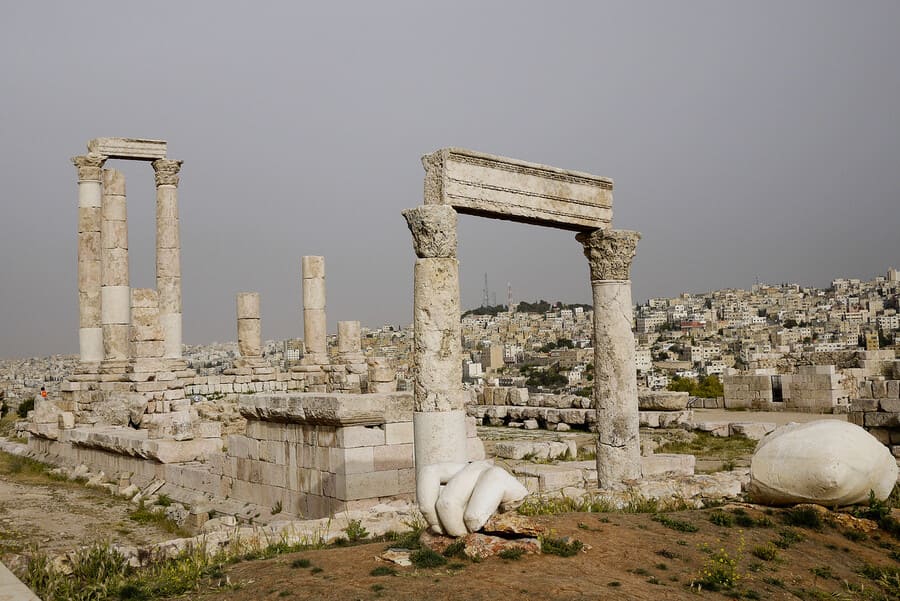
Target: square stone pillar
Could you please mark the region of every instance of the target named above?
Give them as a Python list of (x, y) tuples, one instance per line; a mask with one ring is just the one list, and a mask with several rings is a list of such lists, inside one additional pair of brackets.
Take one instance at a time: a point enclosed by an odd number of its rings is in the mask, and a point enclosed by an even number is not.
[(466, 433), (462, 375), (458, 261), (456, 257), (457, 243), (457, 216), (454, 208), (443, 205), (425, 205), (402, 212), (412, 234), (417, 257), (414, 273), (414, 337), (413, 360), (414, 395), (414, 438), (417, 475), (423, 466), (443, 462), (465, 463), (466, 459)]
[(578, 234), (575, 238), (584, 246), (584, 253), (589, 262), (593, 295), (594, 335), (594, 406), (597, 412), (597, 453), (598, 479), (600, 488), (608, 488), (623, 481), (639, 479), (641, 475), (638, 402), (634, 336), (632, 331), (633, 311), (631, 293), (630, 268), (640, 234), (632, 231), (602, 229)]
[(101, 171), (107, 157), (99, 154), (90, 154), (71, 158), (78, 171), (78, 256), (77, 260), (79, 304), (79, 358), (82, 363), (99, 363), (103, 358), (103, 341), (101, 321), (101, 212), (102, 203)]
[(179, 182), (179, 172), (183, 161), (164, 159), (159, 159), (152, 162), (155, 175), (157, 199), (156, 223), (157, 227), (156, 248), (156, 276), (159, 298), (160, 320), (164, 335), (165, 342), (164, 358), (169, 359), (182, 359), (182, 302), (180, 256), (180, 242), (177, 189)]

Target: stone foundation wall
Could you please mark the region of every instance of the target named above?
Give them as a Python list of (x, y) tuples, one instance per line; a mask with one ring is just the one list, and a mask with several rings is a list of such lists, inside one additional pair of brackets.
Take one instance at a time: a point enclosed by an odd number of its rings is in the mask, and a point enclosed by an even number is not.
[(900, 360), (892, 363), (890, 374), (894, 379), (888, 379), (883, 376), (878, 376), (860, 381), (858, 385), (858, 398), (854, 398), (851, 402), (848, 418), (850, 422), (863, 427), (891, 450), (894, 457), (900, 458)]

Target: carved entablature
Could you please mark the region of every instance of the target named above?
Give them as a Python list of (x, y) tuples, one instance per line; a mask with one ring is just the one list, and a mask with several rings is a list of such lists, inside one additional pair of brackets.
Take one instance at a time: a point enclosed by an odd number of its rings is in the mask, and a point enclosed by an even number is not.
[(452, 207), (441, 205), (424, 205), (403, 211), (403, 215), (413, 236), (414, 249), (418, 258), (452, 258), (457, 256), (457, 213)]
[(109, 157), (94, 153), (90, 153), (86, 155), (75, 156), (71, 159), (77, 170), (79, 181), (100, 181), (101, 177), (101, 171), (105, 162)]
[(156, 187), (167, 185), (178, 186), (179, 182), (179, 178), (178, 174), (182, 165), (183, 161), (167, 159), (158, 159), (151, 163), (155, 173)]
[(422, 160), (425, 171), (425, 205), (442, 204), (451, 206), (461, 213), (536, 224), (578, 231), (587, 231), (611, 226), (613, 180), (588, 174), (456, 148), (445, 148), (425, 156)]
[(596, 230), (592, 232), (583, 232), (576, 235), (576, 239), (584, 246), (584, 253), (589, 262), (592, 281), (613, 280), (629, 280), (631, 263), (636, 253), (636, 246), (641, 237), (640, 232), (625, 230)]

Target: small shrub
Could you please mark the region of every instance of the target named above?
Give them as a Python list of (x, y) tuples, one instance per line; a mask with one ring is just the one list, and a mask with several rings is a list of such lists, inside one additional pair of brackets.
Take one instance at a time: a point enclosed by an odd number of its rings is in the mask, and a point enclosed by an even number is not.
[(306, 558), (298, 558), (291, 561), (290, 567), (295, 569), (300, 568), (307, 568), (311, 567), (311, 561)]
[(816, 530), (821, 530), (825, 524), (821, 513), (816, 509), (810, 506), (804, 506), (802, 507), (795, 507), (784, 512), (783, 517), (784, 522), (789, 525), (799, 527)]
[(385, 589), (384, 585), (376, 583), (371, 586), (371, 590), (374, 592), (378, 593), (384, 590)]
[(449, 545), (446, 548), (442, 553), (444, 557), (450, 558), (454, 557), (462, 559), (466, 559), (465, 550), (465, 543), (463, 539), (459, 538)]
[(710, 522), (718, 526), (725, 527), (732, 527), (735, 522), (734, 516), (725, 512), (721, 511), (713, 511), (709, 516)]
[(652, 520), (657, 522), (666, 527), (676, 531), (690, 533), (699, 531), (699, 527), (689, 522), (672, 518), (662, 514), (657, 514), (652, 517)]
[(375, 577), (384, 576), (393, 576), (397, 575), (397, 571), (393, 567), (387, 566), (376, 566), (370, 573), (371, 576), (377, 576)]
[(738, 571), (739, 556), (733, 558), (725, 549), (721, 549), (713, 553), (695, 577), (691, 584), (691, 588), (696, 588), (700, 590), (707, 590), (716, 591), (733, 588), (741, 576)]
[(156, 499), (155, 504), (161, 507), (168, 507), (172, 505), (173, 501), (168, 495), (164, 494), (160, 494)]
[(34, 397), (31, 397), (20, 402), (20, 403), (17, 409), (17, 416), (22, 419), (26, 418), (28, 412), (34, 409), (35, 401)]
[(864, 532), (856, 530), (846, 530), (842, 532), (844, 537), (850, 540), (855, 542), (859, 542), (864, 540), (868, 538), (868, 535)]
[(342, 530), (347, 534), (347, 539), (351, 542), (357, 542), (368, 538), (369, 533), (358, 518), (349, 522), (347, 527)]
[(541, 553), (557, 555), (563, 557), (570, 557), (575, 555), (582, 550), (583, 546), (582, 542), (576, 539), (566, 538), (541, 538)]
[(499, 557), (506, 560), (519, 560), (524, 554), (524, 549), (520, 548), (508, 548), (500, 551), (498, 554)]
[(785, 584), (781, 579), (774, 577), (764, 577), (763, 582), (772, 586), (781, 587), (779, 588), (784, 588)]
[(447, 563), (447, 559), (440, 554), (426, 547), (413, 551), (410, 555), (410, 560), (416, 568), (425, 569), (441, 567)]
[(770, 542), (763, 545), (757, 546), (751, 549), (751, 554), (760, 559), (766, 561), (771, 561), (777, 558), (778, 552), (778, 548)]
[(656, 551), (655, 553), (660, 556), (672, 560), (679, 559), (680, 555), (669, 550), (665, 549), (661, 549)]
[(795, 543), (802, 542), (805, 538), (803, 534), (795, 530), (789, 529), (786, 529), (779, 531), (779, 538), (772, 542), (774, 545), (782, 549), (786, 549)]
[(810, 569), (810, 572), (818, 578), (830, 579), (835, 578), (829, 566), (818, 566)]

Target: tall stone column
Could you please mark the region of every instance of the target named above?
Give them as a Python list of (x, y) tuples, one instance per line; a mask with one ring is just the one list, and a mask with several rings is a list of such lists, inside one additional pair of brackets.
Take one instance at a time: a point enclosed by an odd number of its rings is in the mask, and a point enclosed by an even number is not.
[(102, 202), (101, 181), (101, 170), (107, 157), (93, 153), (86, 155), (73, 157), (72, 161), (78, 172), (78, 254), (77, 258), (79, 299), (79, 355), (81, 363), (99, 363), (103, 358), (103, 341), (101, 321), (101, 213)]
[(412, 233), (416, 258), (414, 274), (414, 413), (413, 417), (416, 465), (417, 474), (427, 465), (442, 462), (466, 462), (466, 432), (462, 377), (459, 284), (457, 252), (457, 214), (453, 208), (445, 205), (424, 205), (402, 212)]
[(640, 479), (641, 473), (638, 403), (634, 337), (632, 331), (633, 311), (631, 293), (630, 268), (640, 236), (638, 232), (619, 230), (595, 230), (578, 234), (576, 238), (584, 247), (584, 253), (589, 261), (593, 296), (594, 334), (594, 403), (597, 413), (597, 452), (598, 480), (601, 488), (607, 488), (624, 480)]
[(329, 362), (327, 353), (326, 340), (327, 330), (326, 307), (325, 268), (324, 256), (303, 256), (301, 264), (303, 303), (304, 339), (306, 354), (304, 360), (307, 364), (324, 365)]
[(164, 359), (182, 359), (182, 302), (180, 256), (180, 242), (177, 191), (180, 169), (183, 161), (164, 159), (159, 159), (151, 162), (154, 170), (157, 192), (156, 223), (157, 227), (156, 250), (156, 265), (157, 287), (159, 295), (160, 321), (164, 334), (165, 346)]
[(102, 174), (101, 273), (101, 316), (103, 340), (104, 361), (125, 361), (129, 359), (129, 327), (131, 320), (131, 294), (129, 278), (126, 195), (124, 173), (114, 169), (103, 169)]
[(237, 317), (238, 347), (242, 358), (260, 358), (262, 351), (260, 313), (260, 297), (258, 293), (252, 292), (246, 292), (237, 294)]

